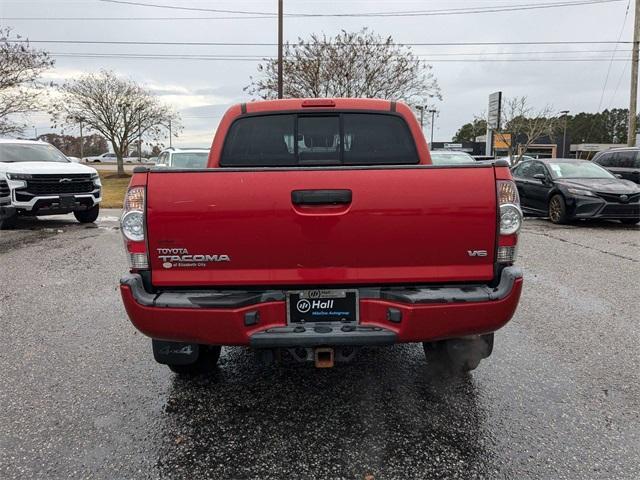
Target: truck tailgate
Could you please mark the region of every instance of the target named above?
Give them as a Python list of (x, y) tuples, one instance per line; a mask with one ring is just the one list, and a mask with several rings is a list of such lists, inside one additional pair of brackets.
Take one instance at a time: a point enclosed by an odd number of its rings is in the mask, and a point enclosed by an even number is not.
[[(153, 284), (157, 286), (189, 287), (193, 286), (342, 285), (434, 283), (464, 281), (486, 281), (492, 279), (496, 233), (496, 190), (493, 166), (447, 167), (443, 167), (236, 170), (220, 169), (189, 172), (149, 172), (147, 184), (147, 229)], [(327, 202), (337, 197), (339, 204), (322, 203), (328, 190)]]

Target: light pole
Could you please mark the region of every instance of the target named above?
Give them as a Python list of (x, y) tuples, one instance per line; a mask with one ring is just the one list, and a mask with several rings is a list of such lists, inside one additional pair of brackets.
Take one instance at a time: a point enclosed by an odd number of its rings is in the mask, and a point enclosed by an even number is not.
[(427, 111), (432, 114), (431, 123), (431, 138), (430, 145), (433, 145), (434, 139), (434, 131), (435, 113), (438, 112), (434, 109), (431, 109)]
[(80, 161), (82, 162), (84, 154), (83, 153), (83, 122), (81, 119), (79, 123), (80, 129)]
[(567, 122), (568, 116), (567, 118), (569, 111), (567, 110), (566, 110), (559, 112), (563, 115), (564, 119), (564, 128), (563, 137), (562, 154), (562, 158), (564, 158), (566, 154), (566, 143), (567, 137), (566, 139), (567, 129)]
[(420, 111), (420, 124), (422, 130), (423, 128), (424, 116), (424, 112), (425, 106), (420, 105), (416, 105), (415, 108)]
[(138, 116), (138, 160), (140, 164), (142, 161), (142, 152), (141, 127), (141, 114), (139, 111)]
[(278, 98), (281, 99), (283, 98), (283, 0), (278, 0), (278, 56), (277, 61), (278, 67), (277, 71), (278, 79)]

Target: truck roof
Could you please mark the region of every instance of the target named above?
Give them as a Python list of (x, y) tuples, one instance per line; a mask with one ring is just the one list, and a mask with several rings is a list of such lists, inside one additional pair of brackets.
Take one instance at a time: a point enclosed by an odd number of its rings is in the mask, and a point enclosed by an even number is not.
[(389, 111), (395, 108), (396, 102), (389, 100), (358, 98), (299, 98), (295, 99), (286, 99), (257, 101), (236, 105), (245, 113), (257, 113), (309, 109), (329, 109), (334, 108), (338, 110), (374, 110)]

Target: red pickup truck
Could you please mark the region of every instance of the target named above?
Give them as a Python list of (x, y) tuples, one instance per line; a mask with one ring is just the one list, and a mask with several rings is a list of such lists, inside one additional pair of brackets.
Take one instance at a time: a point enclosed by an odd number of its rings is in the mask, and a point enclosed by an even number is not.
[(223, 345), (249, 346), (260, 350), (267, 360), (281, 354), (324, 367), (352, 358), (359, 347), (422, 341), (428, 360), (444, 361), (457, 369), (472, 370), (493, 351), (493, 333), (512, 319), (522, 289), (522, 272), (514, 263), (522, 218), (517, 191), (506, 163), (433, 166), (423, 134), (411, 110), (402, 103), (370, 99), (295, 99), (248, 103), (229, 108), (217, 130), (206, 169), (179, 170), (136, 167), (126, 196), (121, 225), (131, 269), (120, 281), (123, 302), (134, 326), (153, 339), (154, 358), (178, 373), (192, 374), (214, 368)]

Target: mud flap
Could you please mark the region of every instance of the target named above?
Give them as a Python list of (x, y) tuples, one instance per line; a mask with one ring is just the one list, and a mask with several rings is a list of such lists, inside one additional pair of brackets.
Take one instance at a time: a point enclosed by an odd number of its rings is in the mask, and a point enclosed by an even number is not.
[(199, 345), (191, 343), (173, 342), (157, 340), (153, 339), (152, 342), (154, 357), (157, 363), (168, 365), (187, 365), (195, 363), (198, 359), (199, 355)]

